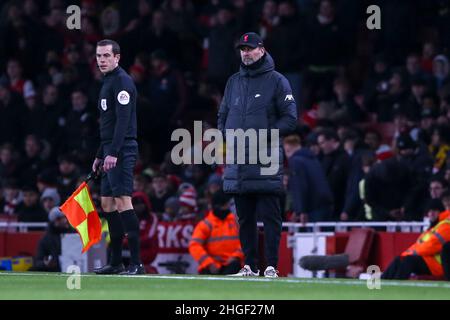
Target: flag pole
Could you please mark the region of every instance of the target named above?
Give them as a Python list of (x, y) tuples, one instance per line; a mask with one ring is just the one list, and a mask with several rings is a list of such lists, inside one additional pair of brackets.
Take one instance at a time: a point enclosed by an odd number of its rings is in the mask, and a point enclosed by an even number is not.
[(102, 164), (103, 166), (103, 160), (98, 167), (97, 171), (93, 171), (93, 170), (89, 173), (84, 181), (87, 185), (89, 181), (98, 179), (102, 173), (101, 170)]

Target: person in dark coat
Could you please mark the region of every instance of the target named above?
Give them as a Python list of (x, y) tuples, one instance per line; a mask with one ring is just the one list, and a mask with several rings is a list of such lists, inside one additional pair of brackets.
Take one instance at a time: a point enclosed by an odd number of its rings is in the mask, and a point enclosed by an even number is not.
[(285, 138), (283, 143), (284, 150), (288, 159), (290, 177), (289, 177), (288, 188), (292, 198), (294, 211), (302, 223), (321, 221), (326, 221), (330, 219), (333, 211), (333, 196), (324, 171), (318, 159), (309, 149), (302, 146), (302, 142), (300, 137), (296, 135), (292, 135)]
[[(242, 35), (237, 46), (240, 51), (242, 61), (240, 71), (229, 78), (218, 114), (218, 129), (229, 138), (233, 139), (232, 135), (225, 134), (225, 130), (231, 129), (231, 132), (238, 129), (246, 131), (250, 129), (262, 134), (260, 130), (277, 129), (280, 137), (288, 134), (295, 129), (297, 116), (297, 109), (290, 85), (285, 77), (274, 70), (274, 63), (269, 53), (265, 50), (260, 36), (255, 33), (247, 33)], [(268, 173), (264, 171), (265, 167), (260, 161), (250, 165), (246, 158), (246, 164), (237, 164), (236, 158), (227, 162), (224, 173), (223, 189), (227, 193), (233, 194), (239, 219), (240, 231), (240, 239), (245, 257), (245, 267), (236, 275), (245, 276), (255, 276), (259, 274), (257, 270), (257, 212), (264, 222), (266, 256), (268, 265), (264, 276), (272, 277), (277, 275), (276, 270), (278, 259), (278, 250), (281, 233), (282, 219), (280, 205), (280, 197), (283, 193), (283, 174), (282, 170), (283, 156), (281, 146), (278, 145), (278, 159), (274, 173)], [(248, 155), (256, 151), (247, 143), (238, 146)], [(269, 145), (273, 151), (279, 141), (271, 141)], [(269, 156), (274, 157), (274, 150)]]
[(334, 210), (332, 219), (336, 221), (340, 220), (340, 215), (343, 211), (347, 187), (347, 183), (351, 167), (351, 160), (349, 156), (341, 146), (337, 133), (331, 129), (324, 129), (318, 136), (318, 143), (320, 147), (322, 156), (321, 158), (321, 162), (333, 194), (334, 202)]
[(41, 205), (39, 201), (39, 193), (36, 187), (32, 186), (26, 186), (23, 190), (24, 197), (22, 205), (19, 205), (16, 211), (18, 222), (47, 222), (47, 213)]
[(61, 254), (61, 234), (67, 233), (72, 231), (68, 223), (67, 219), (58, 207), (53, 207), (48, 216), (49, 222), (45, 235), (40, 239), (35, 257), (34, 258), (33, 265), (30, 271), (60, 272), (62, 271), (60, 266), (59, 257)]
[(22, 134), (21, 121), (23, 113), (25, 109), (23, 105), (23, 101), (21, 97), (16, 93), (12, 92), (9, 88), (9, 84), (5, 79), (0, 79), (0, 111), (1, 115), (0, 120), (0, 144), (7, 143), (7, 142), (12, 143), (16, 145), (20, 142), (22, 138)]
[(401, 134), (396, 141), (397, 153), (395, 157), (387, 159), (373, 166), (367, 175), (365, 187), (366, 201), (372, 208), (374, 221), (398, 220), (420, 220), (414, 215), (415, 207), (420, 208), (420, 204), (416, 203), (418, 200), (422, 201), (421, 193), (423, 181), (426, 176), (426, 170), (430, 171), (432, 166), (432, 161), (427, 161), (427, 157), (417, 152), (417, 146), (408, 134)]

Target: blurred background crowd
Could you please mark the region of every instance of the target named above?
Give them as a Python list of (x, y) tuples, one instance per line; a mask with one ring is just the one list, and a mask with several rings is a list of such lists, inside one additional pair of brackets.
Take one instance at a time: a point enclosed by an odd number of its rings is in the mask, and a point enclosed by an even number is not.
[[(13, 0), (0, 2), (0, 217), (26, 222), (47, 221), (52, 208), (61, 204), (75, 189), (89, 171), (99, 144), (97, 99), (102, 77), (95, 63), (95, 43), (104, 38), (116, 40), (121, 46), (121, 66), (130, 73), (138, 89), (138, 121), (140, 156), (135, 172), (133, 201), (141, 217), (155, 214), (163, 221), (190, 219), (200, 220), (206, 212), (209, 197), (221, 187), (222, 166), (192, 165), (174, 166), (170, 160), (170, 133), (180, 126), (192, 130), (194, 120), (201, 120), (205, 129), (216, 126), (216, 116), (227, 78), (238, 70), (240, 61), (234, 45), (242, 33), (252, 31), (260, 34), (279, 71), (290, 81), (299, 111), (297, 134), (285, 139), (284, 146), (293, 152), (287, 153), (285, 180), (286, 193), (282, 196), (285, 220), (297, 220), (300, 213), (309, 215), (309, 220), (352, 221), (422, 220), (432, 200), (449, 198), (447, 191), (450, 180), (450, 77), (449, 73), (450, 23), (450, 1), (388, 0), (371, 1), (329, 0), (119, 0), (112, 1)], [(311, 173), (307, 189), (292, 186), (290, 173), (302, 164)], [(368, 30), (366, 8), (373, 3), (381, 7), (381, 30)], [(72, 3), (81, 7), (81, 30), (68, 30), (66, 9)], [(295, 198), (311, 202), (303, 209), (293, 209)], [(93, 196), (98, 202), (98, 187), (93, 185)], [(330, 204), (324, 214), (317, 204)]]

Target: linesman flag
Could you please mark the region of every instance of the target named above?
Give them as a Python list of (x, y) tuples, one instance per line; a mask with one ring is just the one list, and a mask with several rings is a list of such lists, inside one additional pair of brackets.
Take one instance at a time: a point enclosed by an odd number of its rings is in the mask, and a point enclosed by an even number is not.
[(84, 181), (76, 190), (65, 202), (60, 208), (67, 218), (69, 222), (77, 231), (80, 236), (83, 246), (82, 253), (86, 252), (90, 247), (101, 240), (101, 233), (102, 225), (96, 209), (91, 197), (87, 181)]

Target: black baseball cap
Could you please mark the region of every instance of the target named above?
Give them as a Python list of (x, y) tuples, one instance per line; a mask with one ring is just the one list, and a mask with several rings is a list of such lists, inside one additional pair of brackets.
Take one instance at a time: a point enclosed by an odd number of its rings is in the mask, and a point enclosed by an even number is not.
[(245, 46), (253, 48), (259, 47), (263, 47), (264, 45), (262, 40), (260, 36), (256, 33), (252, 32), (250, 32), (243, 34), (240, 38), (238, 43), (236, 46), (237, 49), (240, 49)]

